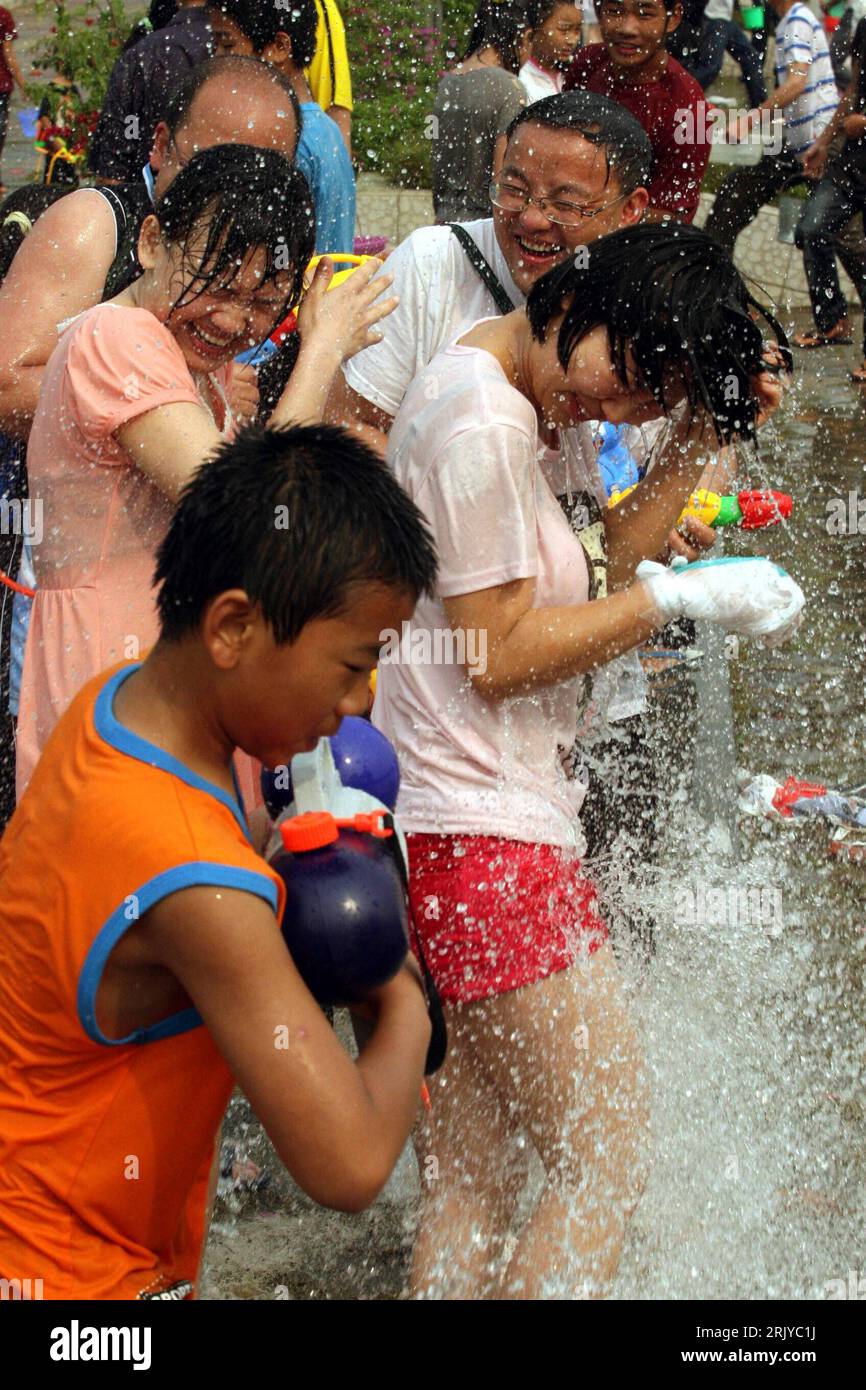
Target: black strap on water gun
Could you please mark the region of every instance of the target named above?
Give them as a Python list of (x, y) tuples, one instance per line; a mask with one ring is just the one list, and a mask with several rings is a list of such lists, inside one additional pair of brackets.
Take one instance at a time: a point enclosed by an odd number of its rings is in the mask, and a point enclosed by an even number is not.
[(512, 302), (510, 297), (476, 243), (464, 227), (459, 224), (448, 224), (467, 256), (472, 265), (490, 293), (500, 314), (509, 314), (516, 307)]
[(390, 850), (396, 864), (406, 897), (414, 945), (421, 970), (428, 1013), (432, 1027), (432, 1033), (424, 1068), (424, 1076), (432, 1075), (441, 1067), (446, 1057), (448, 1041), (447, 1030), (440, 997), (427, 963), (416, 922), (409, 892), (408, 872), (399, 844), (393, 815), (389, 813), (382, 817), (382, 824), (393, 832), (383, 842)]

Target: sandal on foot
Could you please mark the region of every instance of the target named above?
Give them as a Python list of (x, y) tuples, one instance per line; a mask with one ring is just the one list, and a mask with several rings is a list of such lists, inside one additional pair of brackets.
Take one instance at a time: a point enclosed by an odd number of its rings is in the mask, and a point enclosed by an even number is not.
[(861, 385), (866, 385), (866, 362), (862, 366), (849, 373), (850, 380), (856, 384)]
[(792, 341), (795, 346), (802, 350), (806, 350), (835, 345), (851, 345), (853, 339), (850, 335), (850, 329), (846, 324), (839, 333), (840, 323), (826, 333), (817, 330), (794, 335)]

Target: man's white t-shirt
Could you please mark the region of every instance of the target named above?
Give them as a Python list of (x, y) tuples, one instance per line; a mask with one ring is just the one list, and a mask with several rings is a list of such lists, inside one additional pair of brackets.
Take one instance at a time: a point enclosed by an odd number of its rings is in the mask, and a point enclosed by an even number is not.
[(827, 39), (823, 27), (804, 3), (796, 3), (777, 25), (775, 70), (777, 85), (785, 81), (791, 64), (809, 64), (806, 89), (797, 100), (783, 108), (785, 148), (791, 154), (802, 155), (818, 137), (831, 120), (839, 102), (839, 95), (834, 76)]
[[(390, 255), (382, 272), (395, 277), (390, 293), (399, 295), (399, 304), (383, 323), (384, 339), (351, 358), (342, 368), (347, 383), (356, 393), (394, 417), (412, 380), (438, 352), (478, 320), (498, 312), (491, 295), (448, 226), (433, 226), (417, 229)], [(497, 240), (492, 218), (463, 223), (516, 308), (526, 301), (514, 283)]]
[[(493, 316), (499, 311), (491, 295), (449, 227), (433, 226), (416, 229), (389, 257), (382, 272), (395, 278), (390, 292), (399, 295), (399, 304), (383, 323), (384, 339), (343, 363), (344, 378), (351, 389), (389, 415), (395, 416), (413, 379), (446, 347), (481, 319)], [(589, 426), (563, 433), (561, 454), (549, 459), (543, 451), (541, 465), (551, 470), (550, 485), (556, 495), (590, 493), (602, 509), (606, 506), (606, 493), (596, 461), (597, 452)], [(612, 724), (646, 710), (646, 684), (637, 654), (631, 652), (605, 667), (606, 719)], [(463, 223), (516, 308), (526, 302), (513, 280), (495, 235), (492, 218)]]
[[(405, 830), (417, 833), (486, 835), (585, 850), (578, 816), (586, 791), (578, 780), (567, 781), (561, 760), (575, 742), (580, 677), (538, 689), (529, 695), (488, 703), (476, 691), (456, 652), (442, 600), (530, 577), (535, 581), (533, 608), (559, 607), (588, 601), (589, 571), (586, 555), (539, 466), (538, 429), (534, 407), (508, 381), (497, 360), (485, 350), (454, 344), (439, 353), (410, 386), (389, 436), (388, 461), (396, 477), (428, 520), (440, 560), (435, 595), (419, 599), (399, 660), (380, 659), (372, 720), (394, 744), (403, 773), (396, 811)], [(482, 670), (489, 655), (479, 635), (465, 634), (465, 654)]]

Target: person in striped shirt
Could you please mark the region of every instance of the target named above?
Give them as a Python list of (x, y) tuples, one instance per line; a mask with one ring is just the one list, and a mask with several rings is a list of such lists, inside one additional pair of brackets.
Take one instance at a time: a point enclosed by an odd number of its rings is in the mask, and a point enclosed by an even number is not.
[(705, 228), (727, 250), (732, 252), (737, 237), (768, 200), (787, 187), (805, 180), (803, 156), (832, 119), (839, 101), (826, 35), (820, 23), (802, 0), (769, 0), (779, 19), (776, 36), (776, 90), (758, 107), (744, 114), (738, 124), (737, 137), (744, 140), (755, 128), (766, 129), (767, 112), (781, 111), (784, 125), (783, 147), (776, 153), (764, 152), (756, 165), (737, 168), (723, 181)]

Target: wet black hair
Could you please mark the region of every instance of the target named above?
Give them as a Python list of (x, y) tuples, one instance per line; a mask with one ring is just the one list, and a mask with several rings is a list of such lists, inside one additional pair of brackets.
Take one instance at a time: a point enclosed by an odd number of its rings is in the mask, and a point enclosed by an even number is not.
[(200, 265), (174, 306), (179, 307), (216, 285), (230, 284), (252, 248), (263, 247), (267, 255), (261, 284), (272, 282), (283, 272), (290, 272), (289, 284), (280, 309), (269, 331), (273, 331), (302, 293), (304, 272), (315, 248), (315, 215), (312, 197), (304, 176), (277, 152), (244, 145), (220, 145), (199, 152), (179, 172), (153, 208), (165, 243), (180, 247), (187, 265), (193, 260), (192, 244), (206, 228), (205, 250), (195, 253)]
[(172, 141), (185, 123), (196, 96), (207, 83), (218, 78), (235, 79), (239, 88), (248, 93), (254, 83), (269, 83), (277, 90), (276, 95), (286, 100), (294, 114), (297, 134), (294, 156), (302, 127), (302, 118), (299, 101), (289, 80), (275, 68), (251, 56), (226, 55), (208, 59), (192, 68), (187, 75), (171, 88), (165, 104), (163, 118)]
[(278, 645), (295, 641), (307, 623), (345, 611), (357, 588), (376, 583), (417, 597), (432, 592), (436, 574), (435, 548), (423, 516), (378, 456), (340, 427), (319, 425), (271, 430), (248, 426), (198, 469), (182, 493), (168, 531), (158, 550), (154, 584), (160, 586), (157, 601), (162, 639), (175, 642), (197, 631), (209, 602), (225, 590), (240, 588), (258, 605)]
[(476, 13), (462, 62), (485, 47), (494, 48), (506, 70), (516, 74), (520, 66), (519, 46), (521, 37), (530, 27), (524, 4), (517, 0), (483, 0)]
[(551, 322), (565, 312), (558, 336), (558, 360), (565, 371), (580, 340), (597, 325), (606, 327), (612, 362), (620, 381), (627, 385), (626, 354), (631, 349), (642, 388), (650, 390), (667, 415), (670, 408), (666, 395), (672, 365), (680, 370), (692, 416), (700, 406), (711, 414), (719, 441), (728, 442), (733, 434), (753, 439), (757, 403), (749, 378), (764, 369), (762, 332), (749, 310), (755, 310), (773, 330), (790, 372), (792, 359), (783, 330), (771, 314), (752, 297), (728, 253), (702, 231), (687, 225), (644, 224), (602, 237), (576, 257), (546, 273), (532, 288), (525, 307), (534, 338), (545, 341)]
[[(59, 184), (29, 184), (10, 193), (0, 204), (0, 282), (5, 277), (22, 242), (40, 215), (57, 200), (76, 190), (74, 186)], [(12, 221), (6, 220), (16, 213), (23, 216)], [(26, 220), (22, 226), (22, 218)]]
[(241, 31), (252, 43), (257, 54), (274, 41), (278, 33), (283, 32), (291, 39), (293, 62), (301, 69), (308, 67), (315, 55), (318, 18), (315, 0), (287, 0), (283, 7), (263, 0), (206, 0), (207, 8), (220, 12), (235, 23)]
[(649, 181), (653, 158), (652, 145), (645, 131), (635, 117), (617, 102), (605, 96), (574, 90), (544, 98), (523, 109), (508, 127), (506, 138), (508, 142), (522, 125), (539, 125), (551, 129), (573, 132), (603, 149), (607, 163), (606, 184), (613, 173), (617, 176), (623, 194), (629, 194)]

